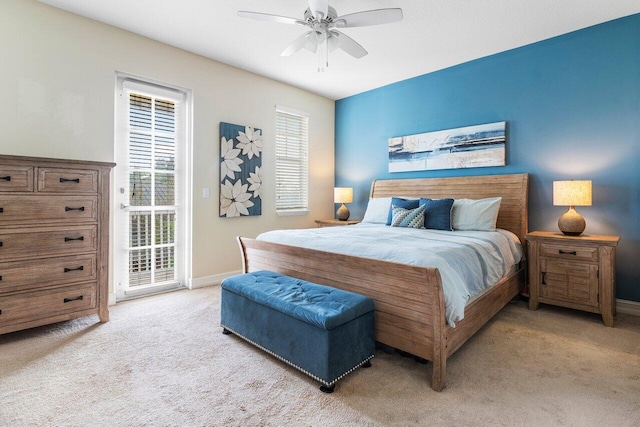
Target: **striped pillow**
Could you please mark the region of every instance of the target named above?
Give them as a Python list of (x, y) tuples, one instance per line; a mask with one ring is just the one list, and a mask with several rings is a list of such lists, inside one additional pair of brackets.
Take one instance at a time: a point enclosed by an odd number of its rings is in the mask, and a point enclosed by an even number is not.
[(424, 228), (425, 206), (424, 204), (414, 209), (407, 209), (393, 205), (392, 206), (392, 221), (390, 225), (393, 227), (401, 227), (422, 229)]

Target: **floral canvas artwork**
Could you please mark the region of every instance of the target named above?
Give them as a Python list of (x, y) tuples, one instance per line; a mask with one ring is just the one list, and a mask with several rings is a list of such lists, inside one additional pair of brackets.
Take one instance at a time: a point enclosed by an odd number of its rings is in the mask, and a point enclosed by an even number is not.
[(263, 142), (261, 129), (221, 122), (220, 127), (220, 217), (233, 217), (261, 215), (262, 187), (262, 156)]

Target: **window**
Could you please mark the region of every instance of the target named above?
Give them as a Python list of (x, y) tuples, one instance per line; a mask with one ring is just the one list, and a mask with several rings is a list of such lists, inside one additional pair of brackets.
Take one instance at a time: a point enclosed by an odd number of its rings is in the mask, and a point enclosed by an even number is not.
[(280, 215), (288, 215), (304, 214), (308, 212), (308, 115), (288, 108), (276, 106), (276, 135), (275, 139), (276, 151), (276, 212)]

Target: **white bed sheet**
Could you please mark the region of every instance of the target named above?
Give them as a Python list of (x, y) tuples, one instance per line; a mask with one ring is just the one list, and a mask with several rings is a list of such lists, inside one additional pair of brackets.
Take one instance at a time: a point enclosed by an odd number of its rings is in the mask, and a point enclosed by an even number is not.
[(506, 230), (488, 231), (443, 231), (392, 227), (378, 224), (363, 223), (344, 227), (331, 227), (289, 230), (277, 230), (263, 233), (256, 238), (258, 240), (370, 258), (426, 267), (437, 267), (442, 278), (447, 322), (454, 327), (455, 322), (464, 319), (464, 308), (469, 300), (504, 277), (523, 258), (523, 250), (516, 235)]

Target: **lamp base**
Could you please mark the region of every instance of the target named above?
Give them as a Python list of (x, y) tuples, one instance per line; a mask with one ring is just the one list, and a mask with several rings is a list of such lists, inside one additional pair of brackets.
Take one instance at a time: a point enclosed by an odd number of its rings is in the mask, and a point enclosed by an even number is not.
[(345, 221), (349, 219), (350, 213), (348, 209), (345, 205), (344, 202), (338, 209), (336, 212), (336, 217), (338, 220)]
[(568, 211), (559, 218), (558, 222), (558, 226), (561, 232), (566, 235), (574, 236), (578, 236), (582, 234), (586, 227), (586, 223), (583, 217), (577, 212), (573, 206), (571, 206)]

